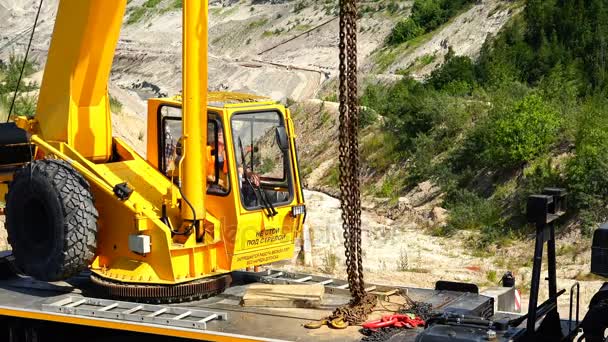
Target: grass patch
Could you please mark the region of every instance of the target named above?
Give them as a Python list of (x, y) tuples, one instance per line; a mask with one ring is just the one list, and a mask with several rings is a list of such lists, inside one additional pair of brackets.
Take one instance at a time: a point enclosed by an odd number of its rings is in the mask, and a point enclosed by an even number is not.
[(388, 168), (399, 160), (399, 154), (396, 149), (397, 145), (395, 139), (391, 137), (390, 133), (386, 132), (375, 132), (362, 138), (360, 144), (360, 149), (363, 160), (366, 160), (367, 165), (375, 169), (380, 170)]
[(338, 264), (338, 256), (332, 251), (326, 251), (323, 257), (321, 271), (328, 274), (332, 274), (336, 271)]
[(492, 284), (496, 284), (498, 283), (498, 279), (497, 272), (494, 270), (489, 270), (486, 274), (486, 278), (488, 282)]
[(407, 183), (406, 178), (399, 172), (395, 172), (395, 173), (388, 175), (384, 180), (381, 185), (377, 188), (375, 192), (375, 196), (386, 198), (389, 198), (391, 204), (396, 204), (400, 194), (405, 187)]
[(143, 18), (147, 11), (146, 8), (142, 7), (138, 7), (133, 9), (129, 15), (127, 22), (128, 25), (134, 24), (138, 22)]
[(143, 5), (144, 7), (152, 9), (152, 8), (156, 8), (161, 1), (162, 0), (146, 0), (146, 1)]
[(393, 46), (388, 46), (381, 49), (374, 53), (373, 58), (375, 62), (374, 72), (383, 73), (387, 71), (390, 66), (394, 64), (397, 59), (410, 53), (421, 45), (427, 42), (439, 32), (452, 23), (455, 19), (455, 17), (449, 20), (444, 24), (434, 30), (411, 39), (404, 43)]
[(375, 53), (373, 58), (375, 63), (375, 68), (374, 66), (375, 71), (379, 73), (383, 73), (387, 71), (389, 67), (395, 63), (396, 59), (404, 53), (408, 49), (404, 45), (399, 47), (391, 48), (386, 48), (382, 49)]
[(436, 55), (427, 54), (423, 56), (418, 58), (409, 66), (404, 70), (401, 70), (397, 71), (397, 74), (405, 75), (409, 75), (411, 73), (419, 70), (432, 63), (436, 60)]
[(183, 7), (183, 0), (175, 0), (171, 3), (170, 8), (175, 10), (182, 9)]
[(398, 258), (397, 265), (397, 270), (402, 272), (407, 271), (410, 269), (409, 261), (407, 251), (403, 246), (400, 251), (399, 260)]
[(414, 267), (416, 268), (411, 268), (406, 271), (408, 272), (415, 273), (426, 274), (431, 273), (431, 270), (427, 269), (428, 268)]
[(268, 23), (268, 18), (261, 18), (263, 19), (256, 20), (249, 23), (248, 26), (249, 29), (252, 29), (264, 26)]
[(339, 186), (340, 176), (340, 172), (338, 166), (339, 165), (333, 165), (328, 171), (323, 180), (324, 185), (325, 185), (336, 188)]
[(602, 277), (588, 272), (580, 271), (574, 278), (575, 280), (580, 281), (603, 281), (606, 279)]
[(117, 98), (110, 95), (110, 108), (112, 113), (118, 114), (122, 112), (123, 106), (123, 105)]
[(302, 24), (294, 27), (293, 29), (297, 31), (305, 31), (309, 30), (314, 26), (307, 24)]

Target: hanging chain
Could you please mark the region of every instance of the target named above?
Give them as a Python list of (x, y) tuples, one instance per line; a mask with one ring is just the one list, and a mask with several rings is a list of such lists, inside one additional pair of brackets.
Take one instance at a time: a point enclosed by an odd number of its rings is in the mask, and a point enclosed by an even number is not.
[(308, 324), (308, 328), (317, 328), (326, 322), (335, 327), (345, 328), (348, 324), (356, 325), (365, 321), (376, 305), (377, 301), (376, 296), (365, 293), (362, 258), (361, 233), (361, 211), (359, 171), (358, 125), (359, 119), (357, 72), (357, 9), (356, 0), (339, 0), (340, 15), (339, 22), (339, 156), (341, 215), (343, 223), (343, 232), (348, 283), (352, 299), (348, 305), (339, 307), (326, 319)]
[(340, 103), (339, 112), (339, 147), (341, 203), (346, 264), (349, 288), (352, 298), (351, 304), (339, 308), (334, 311), (332, 318), (339, 318), (350, 324), (358, 324), (364, 321), (376, 304), (376, 297), (365, 293), (364, 285), (361, 238), (361, 212), (359, 172), (358, 125), (359, 118), (357, 71), (357, 9), (356, 0), (340, 0), (339, 71), (339, 99)]

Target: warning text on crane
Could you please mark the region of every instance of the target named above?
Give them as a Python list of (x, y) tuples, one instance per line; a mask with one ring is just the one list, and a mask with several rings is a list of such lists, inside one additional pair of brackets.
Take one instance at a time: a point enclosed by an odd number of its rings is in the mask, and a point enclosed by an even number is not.
[(284, 233), (281, 233), (281, 230), (277, 228), (270, 228), (272, 229), (267, 229), (257, 232), (256, 233), (254, 238), (246, 240), (246, 248), (256, 247), (268, 244), (280, 243), (286, 241), (288, 236)]
[(286, 258), (291, 256), (293, 252), (293, 246), (282, 246), (284, 247), (275, 248), (267, 250), (259, 251), (253, 253), (242, 255), (237, 256), (234, 260), (233, 264), (235, 264), (233, 268), (237, 267), (248, 266), (260, 265), (282, 260)]

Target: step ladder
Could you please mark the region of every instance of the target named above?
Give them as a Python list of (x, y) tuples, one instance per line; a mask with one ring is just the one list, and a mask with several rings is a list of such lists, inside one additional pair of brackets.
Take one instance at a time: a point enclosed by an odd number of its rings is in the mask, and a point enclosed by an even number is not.
[(227, 321), (228, 317), (227, 313), (188, 308), (145, 304), (117, 301), (75, 296), (66, 296), (60, 300), (50, 304), (42, 304), (42, 311), (60, 313), (70, 315), (91, 317), (160, 325), (195, 329), (200, 330), (206, 330), (208, 322), (215, 320)]

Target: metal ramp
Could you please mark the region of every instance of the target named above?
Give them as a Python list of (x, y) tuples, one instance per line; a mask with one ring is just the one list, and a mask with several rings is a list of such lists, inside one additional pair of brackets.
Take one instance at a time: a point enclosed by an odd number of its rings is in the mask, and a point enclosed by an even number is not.
[[(314, 285), (312, 284), (324, 285), (326, 293), (350, 296), (349, 286), (347, 281), (328, 277), (299, 273), (289, 272), (274, 270), (267, 270), (262, 272), (238, 272), (244, 277), (258, 282), (270, 284), (305, 284)], [(365, 291), (377, 296), (383, 300), (392, 295), (398, 294), (407, 295), (409, 289), (400, 287), (366, 284)]]
[(212, 311), (168, 306), (144, 304), (74, 296), (68, 296), (60, 300), (50, 304), (42, 304), (42, 311), (60, 313), (70, 315), (101, 318), (143, 323), (186, 328), (203, 330), (207, 330), (207, 323), (214, 320), (219, 320), (226, 321), (228, 317), (227, 313), (218, 311)]

